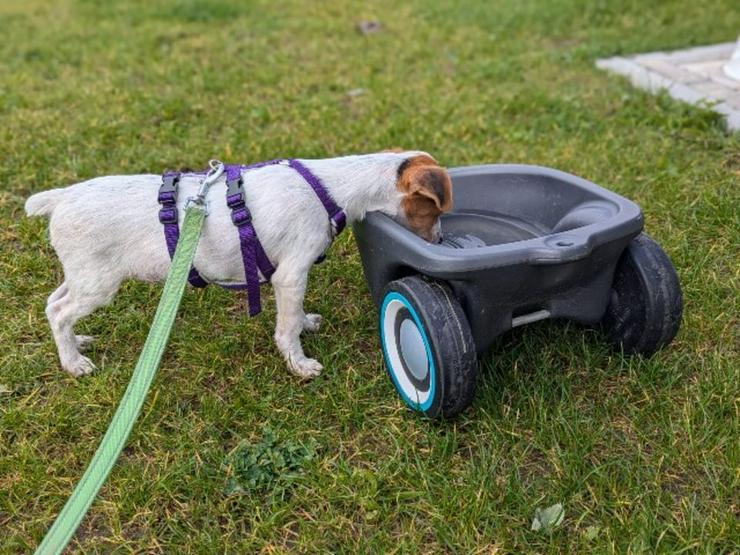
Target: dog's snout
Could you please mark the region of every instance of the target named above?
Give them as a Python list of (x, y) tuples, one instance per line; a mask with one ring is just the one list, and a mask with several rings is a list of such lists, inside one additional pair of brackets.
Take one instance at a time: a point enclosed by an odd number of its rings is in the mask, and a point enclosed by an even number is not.
[(432, 228), (431, 233), (430, 242), (435, 243), (441, 243), (443, 235), (442, 232), (441, 221), (442, 220), (438, 219)]

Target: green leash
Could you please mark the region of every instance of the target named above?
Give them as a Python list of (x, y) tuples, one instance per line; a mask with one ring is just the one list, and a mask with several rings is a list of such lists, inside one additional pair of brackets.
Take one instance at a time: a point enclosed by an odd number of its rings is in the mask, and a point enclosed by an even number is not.
[(64, 550), (108, 476), (126, 441), (140, 412), (152, 381), (157, 371), (169, 337), (185, 288), (206, 214), (204, 199), (208, 186), (223, 173), (223, 165), (212, 160), (211, 166), (212, 170), (203, 181), (197, 198), (189, 203), (186, 209), (179, 240), (151, 328), (127, 389), (103, 439), (83, 476), (47, 534), (37, 549), (36, 554), (60, 554)]

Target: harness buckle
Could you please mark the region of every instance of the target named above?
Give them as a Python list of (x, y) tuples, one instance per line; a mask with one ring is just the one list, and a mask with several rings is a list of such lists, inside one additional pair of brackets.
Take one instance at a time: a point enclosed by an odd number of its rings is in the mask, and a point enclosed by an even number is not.
[(159, 189), (159, 194), (168, 193), (173, 193), (177, 191), (177, 187), (180, 180), (180, 174), (165, 174), (162, 178), (162, 184)]
[(226, 184), (227, 188), (226, 198), (227, 200), (227, 206), (233, 209), (242, 207), (245, 203), (243, 182), (243, 178), (240, 176), (239, 178), (227, 180)]

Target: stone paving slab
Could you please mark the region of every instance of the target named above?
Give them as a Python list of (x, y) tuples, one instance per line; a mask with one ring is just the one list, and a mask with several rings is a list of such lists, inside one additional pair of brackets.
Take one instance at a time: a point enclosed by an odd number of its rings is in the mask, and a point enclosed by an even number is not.
[(634, 85), (654, 93), (665, 89), (673, 98), (693, 104), (705, 104), (726, 117), (728, 128), (732, 131), (740, 131), (740, 82), (730, 78), (724, 74), (722, 67), (730, 58), (736, 46), (735, 42), (724, 43), (669, 52), (653, 52), (627, 57), (615, 57), (596, 60), (596, 65), (601, 69), (627, 76)]

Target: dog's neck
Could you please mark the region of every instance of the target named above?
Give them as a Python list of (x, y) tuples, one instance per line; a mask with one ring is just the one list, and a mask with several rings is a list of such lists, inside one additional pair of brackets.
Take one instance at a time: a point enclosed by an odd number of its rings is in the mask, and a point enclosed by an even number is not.
[(401, 195), (396, 186), (398, 169), (402, 162), (416, 153), (384, 153), (350, 156), (318, 160), (305, 160), (306, 165), (317, 175), (336, 202), (345, 212), (349, 223), (363, 219), (366, 213), (372, 211), (381, 211), (393, 217), (398, 212)]

